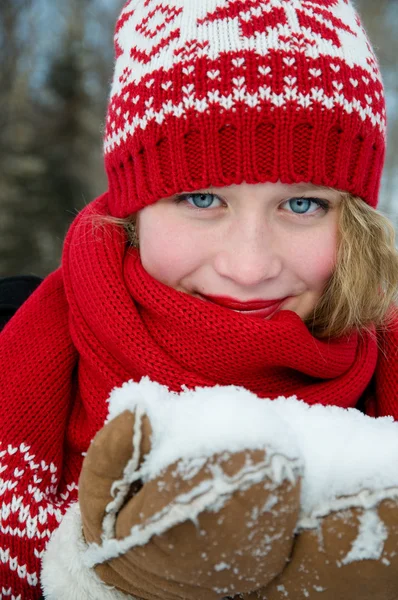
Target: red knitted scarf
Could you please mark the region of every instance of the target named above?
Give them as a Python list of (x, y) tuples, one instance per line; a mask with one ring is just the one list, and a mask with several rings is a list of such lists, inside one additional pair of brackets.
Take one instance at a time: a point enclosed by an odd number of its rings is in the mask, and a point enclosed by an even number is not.
[[(74, 222), (66, 239), (62, 268), (48, 277), (7, 326), (0, 337), (0, 397), (3, 417), (0, 424), (0, 454), (3, 466), (0, 494), (5, 505), (18, 507), (4, 516), (0, 547), (10, 549), (10, 557), (17, 556), (34, 574), (39, 571), (38, 556), (69, 501), (76, 497), (75, 487), (81, 467), (82, 454), (108, 414), (106, 400), (112, 388), (130, 379), (139, 380), (144, 374), (176, 391), (187, 386), (241, 385), (262, 397), (295, 396), (309, 403), (355, 407), (374, 375), (377, 415), (391, 414), (398, 419), (398, 373), (396, 355), (398, 334), (391, 332), (381, 341), (384, 351), (379, 353), (375, 337), (367, 334), (321, 341), (314, 338), (298, 316), (290, 311), (281, 311), (269, 320), (254, 319), (176, 291), (156, 281), (143, 270), (137, 251), (129, 246), (123, 228), (103, 221), (107, 199), (105, 194), (86, 208)], [(28, 512), (39, 533), (34, 535), (14, 534), (20, 526), (19, 506)], [(0, 580), (25, 593), (26, 580), (12, 575), (6, 563), (0, 566)]]
[[(319, 340), (313, 337), (298, 316), (290, 311), (281, 311), (269, 320), (254, 319), (174, 290), (155, 280), (143, 269), (137, 251), (127, 244), (125, 233), (120, 227), (102, 222), (99, 216), (106, 216), (106, 194), (86, 208), (73, 223), (66, 240), (62, 268), (49, 277), (5, 330), (1, 338), (2, 368), (2, 403), (8, 413), (14, 402), (22, 403), (26, 418), (36, 429), (38, 412), (43, 424), (50, 425), (65, 442), (65, 451), (81, 453), (101, 426), (107, 413), (106, 399), (111, 389), (130, 379), (139, 380), (144, 374), (176, 391), (185, 386), (241, 385), (262, 397), (295, 396), (309, 403), (355, 407), (373, 376), (378, 361), (377, 374), (386, 370), (386, 363), (390, 357), (378, 352), (376, 339), (370, 335), (353, 335), (334, 340)], [(398, 418), (398, 406), (394, 386), (377, 382), (377, 415), (391, 413)], [(397, 381), (395, 360), (389, 367), (389, 380)], [(20, 436), (22, 423), (15, 423), (15, 430)], [(50, 434), (52, 453), (56, 439)]]
[[(187, 386), (241, 385), (262, 397), (295, 396), (309, 403), (354, 407), (370, 382), (378, 362), (377, 374), (385, 371), (390, 356), (378, 353), (376, 340), (370, 335), (353, 335), (334, 340), (319, 340), (313, 337), (298, 316), (290, 311), (281, 311), (269, 320), (254, 319), (174, 290), (155, 280), (143, 269), (137, 251), (128, 245), (124, 231), (120, 227), (103, 222), (100, 217), (106, 215), (106, 193), (86, 208), (74, 222), (66, 238), (62, 267), (47, 279), (3, 332), (0, 346), (2, 370), (1, 384), (2, 404), (15, 426), (15, 433), (20, 437), (22, 422), (15, 423), (15, 402), (24, 410), (24, 430), (36, 430), (38, 413), (43, 424), (37, 431), (38, 443), (41, 447), (40, 429), (49, 424), (59, 440), (65, 440), (65, 451), (83, 452), (106, 416), (106, 399), (111, 389), (130, 379), (139, 380), (144, 374), (176, 391)], [(390, 386), (377, 381), (377, 415), (389, 413), (398, 417), (397, 396), (391, 381), (397, 381), (395, 360), (387, 370)], [(48, 433), (54, 453), (55, 436)]]

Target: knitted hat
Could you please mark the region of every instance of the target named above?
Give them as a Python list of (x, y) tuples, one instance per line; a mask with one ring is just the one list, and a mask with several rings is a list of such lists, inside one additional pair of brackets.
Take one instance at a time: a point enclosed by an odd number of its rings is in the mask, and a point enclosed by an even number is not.
[(343, 189), (361, 197), (372, 206), (376, 206), (385, 152), (386, 113), (382, 81), (375, 56), (358, 17), (349, 0), (130, 0), (125, 6), (115, 29), (116, 65), (107, 118), (105, 138), (105, 160), (109, 183), (109, 210), (115, 216), (124, 217), (151, 203), (175, 193), (215, 186), (280, 180), (285, 183), (306, 182)]

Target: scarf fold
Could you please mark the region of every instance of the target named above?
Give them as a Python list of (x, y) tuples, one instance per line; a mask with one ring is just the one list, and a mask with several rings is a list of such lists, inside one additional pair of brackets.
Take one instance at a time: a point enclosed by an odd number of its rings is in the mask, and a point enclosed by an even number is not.
[[(138, 381), (145, 375), (175, 391), (185, 386), (241, 385), (262, 397), (295, 396), (310, 404), (319, 403), (347, 408), (355, 407), (376, 371), (377, 415), (391, 414), (398, 419), (396, 348), (398, 336), (395, 332), (390, 339), (387, 353), (378, 353), (376, 336), (366, 333), (329, 340), (319, 340), (313, 337), (299, 317), (291, 311), (281, 311), (268, 320), (255, 319), (174, 290), (155, 280), (144, 270), (137, 251), (129, 246), (124, 230), (102, 218), (107, 216), (107, 193), (88, 206), (74, 221), (65, 241), (62, 267), (48, 278), (4, 331), (1, 346), (11, 344), (16, 331), (25, 336), (24, 344), (19, 346), (20, 360), (29, 364), (29, 372), (37, 375), (28, 380), (25, 376), (21, 392), (23, 398), (32, 398), (42, 406), (56, 405), (52, 420), (63, 419), (58, 432), (64, 427), (62, 452), (79, 458), (103, 423), (107, 413), (106, 400), (112, 388), (130, 379)], [(52, 302), (52, 314), (45, 315), (37, 335), (32, 336), (33, 318), (49, 295), (59, 299)], [(11, 360), (3, 377), (3, 393), (13, 396), (16, 384)], [(43, 367), (43, 355), (57, 362), (56, 368)], [(31, 416), (32, 427), (38, 427), (33, 410)]]

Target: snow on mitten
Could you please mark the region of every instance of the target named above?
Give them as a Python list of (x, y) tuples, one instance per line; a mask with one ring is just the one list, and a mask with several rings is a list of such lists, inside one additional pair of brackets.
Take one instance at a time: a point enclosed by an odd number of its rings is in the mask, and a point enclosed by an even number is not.
[[(80, 561), (105, 584), (101, 593), (112, 589), (145, 600), (214, 600), (264, 587), (282, 570), (291, 552), (300, 503), (300, 461), (295, 440), (285, 422), (273, 413), (271, 402), (261, 400), (243, 388), (227, 387), (204, 388), (175, 394), (145, 378), (140, 384), (129, 383), (113, 393), (110, 400), (110, 422), (99, 432), (88, 450), (79, 482), (79, 501), (86, 545)], [(108, 598), (95, 591), (83, 592), (80, 584), (75, 596), (80, 600)], [(74, 598), (69, 587), (68, 596), (52, 595), (59, 600)]]
[(398, 596), (398, 498), (385, 500), (376, 507), (367, 509), (361, 508), (349, 508), (332, 513), (321, 519), (317, 528), (300, 532), (295, 542), (291, 560), (280, 576), (259, 593), (255, 593), (245, 596), (245, 600), (344, 600), (352, 598), (359, 600), (396, 600)]
[(347, 600), (353, 598), (357, 600), (397, 600), (398, 593), (398, 423), (389, 418), (375, 419), (364, 415), (358, 411), (319, 406), (309, 407), (301, 403), (278, 402), (276, 408), (287, 420), (296, 433), (304, 463), (300, 519), (290, 562), (278, 577), (262, 590), (243, 596), (244, 600)]

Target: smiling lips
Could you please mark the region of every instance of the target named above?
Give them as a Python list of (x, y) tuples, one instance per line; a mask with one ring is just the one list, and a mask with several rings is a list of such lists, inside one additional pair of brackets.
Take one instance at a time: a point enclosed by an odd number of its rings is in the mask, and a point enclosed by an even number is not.
[(218, 305), (243, 313), (253, 316), (261, 318), (269, 317), (276, 312), (287, 298), (278, 299), (266, 301), (262, 300), (255, 300), (244, 302), (228, 297), (216, 296), (202, 296), (207, 300)]

